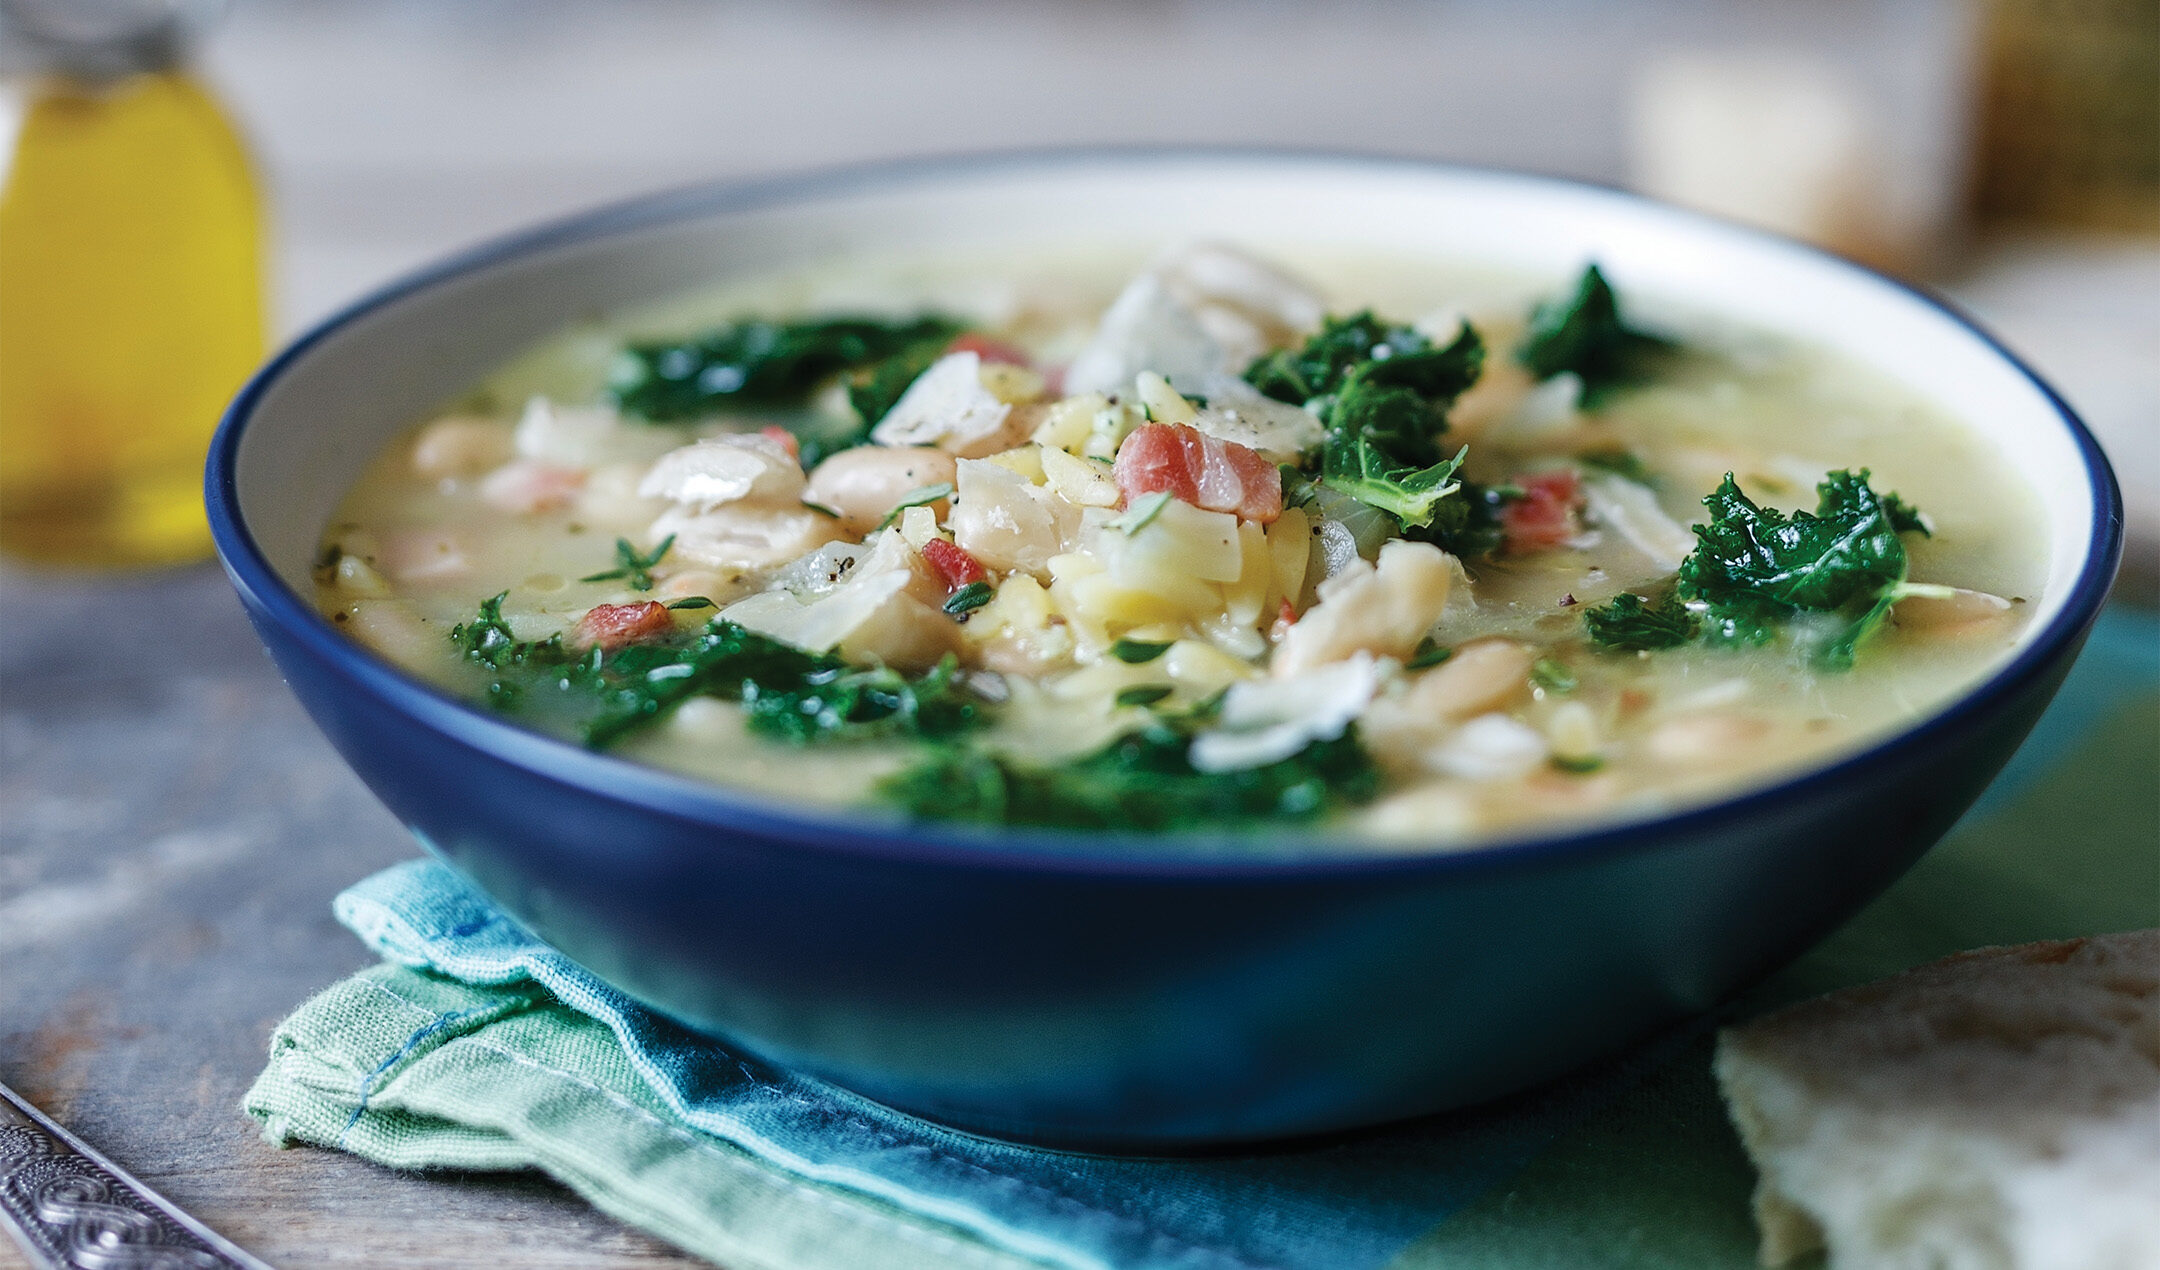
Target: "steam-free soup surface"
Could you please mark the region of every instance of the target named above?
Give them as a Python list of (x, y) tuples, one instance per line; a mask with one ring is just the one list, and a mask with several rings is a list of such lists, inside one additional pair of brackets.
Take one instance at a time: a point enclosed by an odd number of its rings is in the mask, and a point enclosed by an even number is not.
[(372, 465), (327, 528), (317, 599), (340, 627), (426, 680), (565, 739), (778, 799), (862, 807), (884, 816), (1145, 830), (1223, 830), (1262, 843), (1311, 825), (1402, 846), (1451, 848), (1541, 823), (1647, 814), (1824, 760), (1933, 707), (2000, 661), (2022, 630), (2047, 550), (2032, 493), (1986, 441), (1878, 374), (1808, 347), (1617, 291), (1601, 274), (1520, 279), (1425, 263), (1206, 245), (1027, 258), (854, 261), (735, 283), (653, 311), (563, 333), (395, 441)]

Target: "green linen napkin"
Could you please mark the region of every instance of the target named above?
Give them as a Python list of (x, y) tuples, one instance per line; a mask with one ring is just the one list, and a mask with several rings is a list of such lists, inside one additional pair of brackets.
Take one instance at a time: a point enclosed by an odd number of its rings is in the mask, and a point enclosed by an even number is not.
[[(1755, 1257), (1747, 1200), (1754, 1177), (1724, 1118), (1708, 1069), (1709, 1038), (1700, 1028), (1627, 1070), (1602, 1073), (1471, 1115), (1423, 1121), (1342, 1144), (1258, 1156), (1192, 1161), (1118, 1161), (1013, 1148), (924, 1126), (821, 1086), (760, 1070), (665, 1028), (546, 954), (439, 865), (415, 862), (341, 896), (338, 915), (390, 959), (310, 1000), (276, 1030), (270, 1064), (245, 1100), (271, 1142), (331, 1145), (397, 1168), (545, 1169), (609, 1212), (728, 1267), (1209, 1266), (1283, 1267), (1752, 1266)], [(2160, 925), (2160, 630), (2149, 613), (2116, 611), (2105, 620), (2062, 697), (2008, 774), (1947, 841), (1843, 930), (1750, 996), (1745, 1011), (1874, 977), (1965, 947)], [(741, 1088), (716, 1092), (711, 1074), (684, 1078), (717, 1057)], [(740, 1098), (784, 1088), (785, 1116)]]

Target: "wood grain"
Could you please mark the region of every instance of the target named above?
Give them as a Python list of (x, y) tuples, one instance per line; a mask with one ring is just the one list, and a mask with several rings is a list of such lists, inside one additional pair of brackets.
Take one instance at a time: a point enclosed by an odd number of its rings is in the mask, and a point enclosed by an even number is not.
[[(170, 574), (111, 580), (64, 580), (0, 572), (0, 1078), (150, 1185), (257, 1255), (282, 1266), (431, 1267), (477, 1265), (625, 1268), (705, 1264), (608, 1218), (541, 1176), (401, 1173), (322, 1149), (277, 1150), (262, 1141), (239, 1101), (264, 1062), (273, 1024), (307, 996), (370, 960), (360, 944), (329, 917), (337, 890), (416, 849), (306, 721), (259, 650), (221, 575), (209, 566)], [(0, 1268), (25, 1264), (11, 1242), (0, 1238)]]

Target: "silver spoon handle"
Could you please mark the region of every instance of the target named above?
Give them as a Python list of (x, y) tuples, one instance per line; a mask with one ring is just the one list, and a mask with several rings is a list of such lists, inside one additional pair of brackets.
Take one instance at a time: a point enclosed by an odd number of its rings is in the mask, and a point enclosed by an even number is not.
[(249, 1255), (127, 1174), (0, 1084), (0, 1219), (40, 1270), (269, 1270), (266, 1264)]

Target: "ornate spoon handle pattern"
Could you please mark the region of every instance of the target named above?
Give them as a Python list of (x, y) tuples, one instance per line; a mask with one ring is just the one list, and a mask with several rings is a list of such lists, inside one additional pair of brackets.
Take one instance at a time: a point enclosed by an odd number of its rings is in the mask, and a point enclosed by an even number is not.
[(270, 1270), (263, 1264), (144, 1186), (54, 1123), (4, 1085), (0, 1085), (0, 1218), (36, 1266), (49, 1270)]

